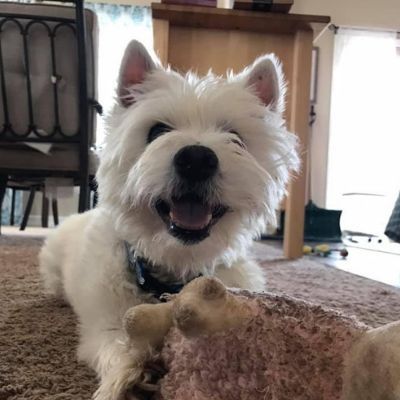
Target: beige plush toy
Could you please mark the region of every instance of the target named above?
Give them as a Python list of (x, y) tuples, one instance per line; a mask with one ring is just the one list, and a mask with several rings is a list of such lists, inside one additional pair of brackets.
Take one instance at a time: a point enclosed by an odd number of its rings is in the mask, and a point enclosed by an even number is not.
[[(291, 298), (267, 293), (253, 294), (243, 291), (230, 293), (218, 280), (211, 278), (199, 278), (186, 285), (179, 295), (169, 296), (167, 303), (139, 305), (129, 310), (125, 317), (125, 329), (130, 339), (142, 342), (144, 371), (137, 386), (133, 390), (133, 398), (149, 398), (145, 393), (154, 392), (151, 398), (170, 400), (245, 400), (249, 399), (284, 400), (400, 400), (400, 323), (393, 323), (378, 329), (371, 329), (355, 320), (334, 311)], [(157, 363), (162, 363), (167, 372), (163, 375), (153, 373), (158, 370)], [(153, 360), (150, 373), (145, 366), (149, 360)]]

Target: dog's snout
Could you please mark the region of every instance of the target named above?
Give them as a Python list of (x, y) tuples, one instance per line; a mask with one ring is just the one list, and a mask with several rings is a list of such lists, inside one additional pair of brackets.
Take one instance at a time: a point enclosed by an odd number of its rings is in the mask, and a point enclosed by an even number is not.
[(207, 147), (200, 145), (192, 145), (181, 148), (176, 154), (174, 158), (174, 166), (179, 176), (184, 179), (192, 181), (204, 181), (214, 176), (218, 167), (218, 159), (214, 151)]

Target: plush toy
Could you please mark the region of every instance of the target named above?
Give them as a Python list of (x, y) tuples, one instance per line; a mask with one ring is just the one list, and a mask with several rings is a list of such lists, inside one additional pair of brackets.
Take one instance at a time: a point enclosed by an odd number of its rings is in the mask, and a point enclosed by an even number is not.
[[(393, 323), (378, 329), (371, 329), (355, 320), (340, 313), (285, 296), (263, 293), (255, 294), (244, 291), (230, 292), (216, 279), (202, 277), (190, 282), (179, 295), (168, 296), (167, 303), (139, 305), (129, 310), (124, 319), (126, 332), (135, 342), (142, 341), (144, 352), (144, 370), (140, 385), (133, 390), (139, 398), (186, 400), (255, 400), (396, 400), (400, 399), (400, 323)], [(150, 398), (147, 394), (154, 391)]]

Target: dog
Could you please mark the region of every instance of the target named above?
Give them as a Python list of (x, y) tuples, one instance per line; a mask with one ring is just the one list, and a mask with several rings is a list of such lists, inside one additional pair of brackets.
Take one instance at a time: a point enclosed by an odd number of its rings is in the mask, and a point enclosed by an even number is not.
[(159, 302), (163, 293), (177, 293), (184, 285), (200, 275), (217, 277), (227, 286), (259, 291), (264, 289), (265, 281), (261, 268), (246, 254), (252, 241), (276, 221), (276, 211), (285, 192), (285, 186), (299, 164), (297, 137), (287, 131), (283, 117), (285, 86), (281, 65), (274, 55), (262, 56), (236, 76), (230, 71), (224, 78), (210, 74), (200, 78), (189, 72), (185, 77), (170, 69), (166, 69), (136, 40), (128, 45), (121, 63), (116, 92), (116, 103), (108, 118), (108, 132), (97, 175), (99, 200), (97, 208), (82, 214), (69, 217), (48, 238), (40, 254), (40, 270), (47, 292), (66, 299), (78, 317), (80, 340), (77, 356), (96, 371), (101, 384), (93, 397), (97, 400), (120, 400), (128, 394), (136, 399), (135, 388), (144, 387), (148, 377), (143, 371), (143, 349), (140, 344), (127, 346), (122, 325), (123, 316), (128, 309), (138, 304)]

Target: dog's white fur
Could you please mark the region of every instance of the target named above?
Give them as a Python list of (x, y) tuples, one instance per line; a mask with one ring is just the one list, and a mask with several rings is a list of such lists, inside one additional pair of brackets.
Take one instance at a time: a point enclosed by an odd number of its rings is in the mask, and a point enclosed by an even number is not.
[[(46, 288), (49, 292), (66, 298), (78, 316), (80, 324), (79, 358), (95, 369), (102, 382), (94, 397), (99, 400), (121, 399), (131, 383), (138, 379), (142, 348), (125, 347), (121, 321), (127, 309), (140, 303), (154, 301), (148, 295), (141, 293), (127, 271), (127, 258), (123, 241), (127, 241), (142, 255), (181, 279), (200, 273), (219, 276), (226, 285), (262, 291), (265, 279), (258, 265), (249, 259), (246, 252), (254, 237), (263, 232), (267, 224), (275, 222), (275, 211), (285, 191), (285, 186), (292, 170), (298, 166), (295, 137), (286, 131), (282, 117), (285, 90), (281, 68), (275, 57), (270, 55), (262, 57), (239, 75), (228, 74), (226, 78), (209, 75), (201, 79), (190, 73), (185, 77), (159, 66), (137, 41), (128, 46), (121, 67), (116, 104), (108, 120), (108, 135), (97, 176), (100, 198), (98, 207), (92, 211), (70, 217), (49, 237), (40, 255), (40, 267)], [(185, 245), (169, 234), (164, 223), (154, 209), (154, 201), (160, 197), (169, 200), (177, 184), (171, 160), (183, 146), (198, 144), (212, 148), (219, 160), (219, 171), (207, 191), (207, 199), (212, 204), (225, 204), (230, 210), (211, 229), (210, 236), (197, 244)], [(167, 123), (173, 130), (150, 143), (146, 143), (148, 131), (157, 122)]]

